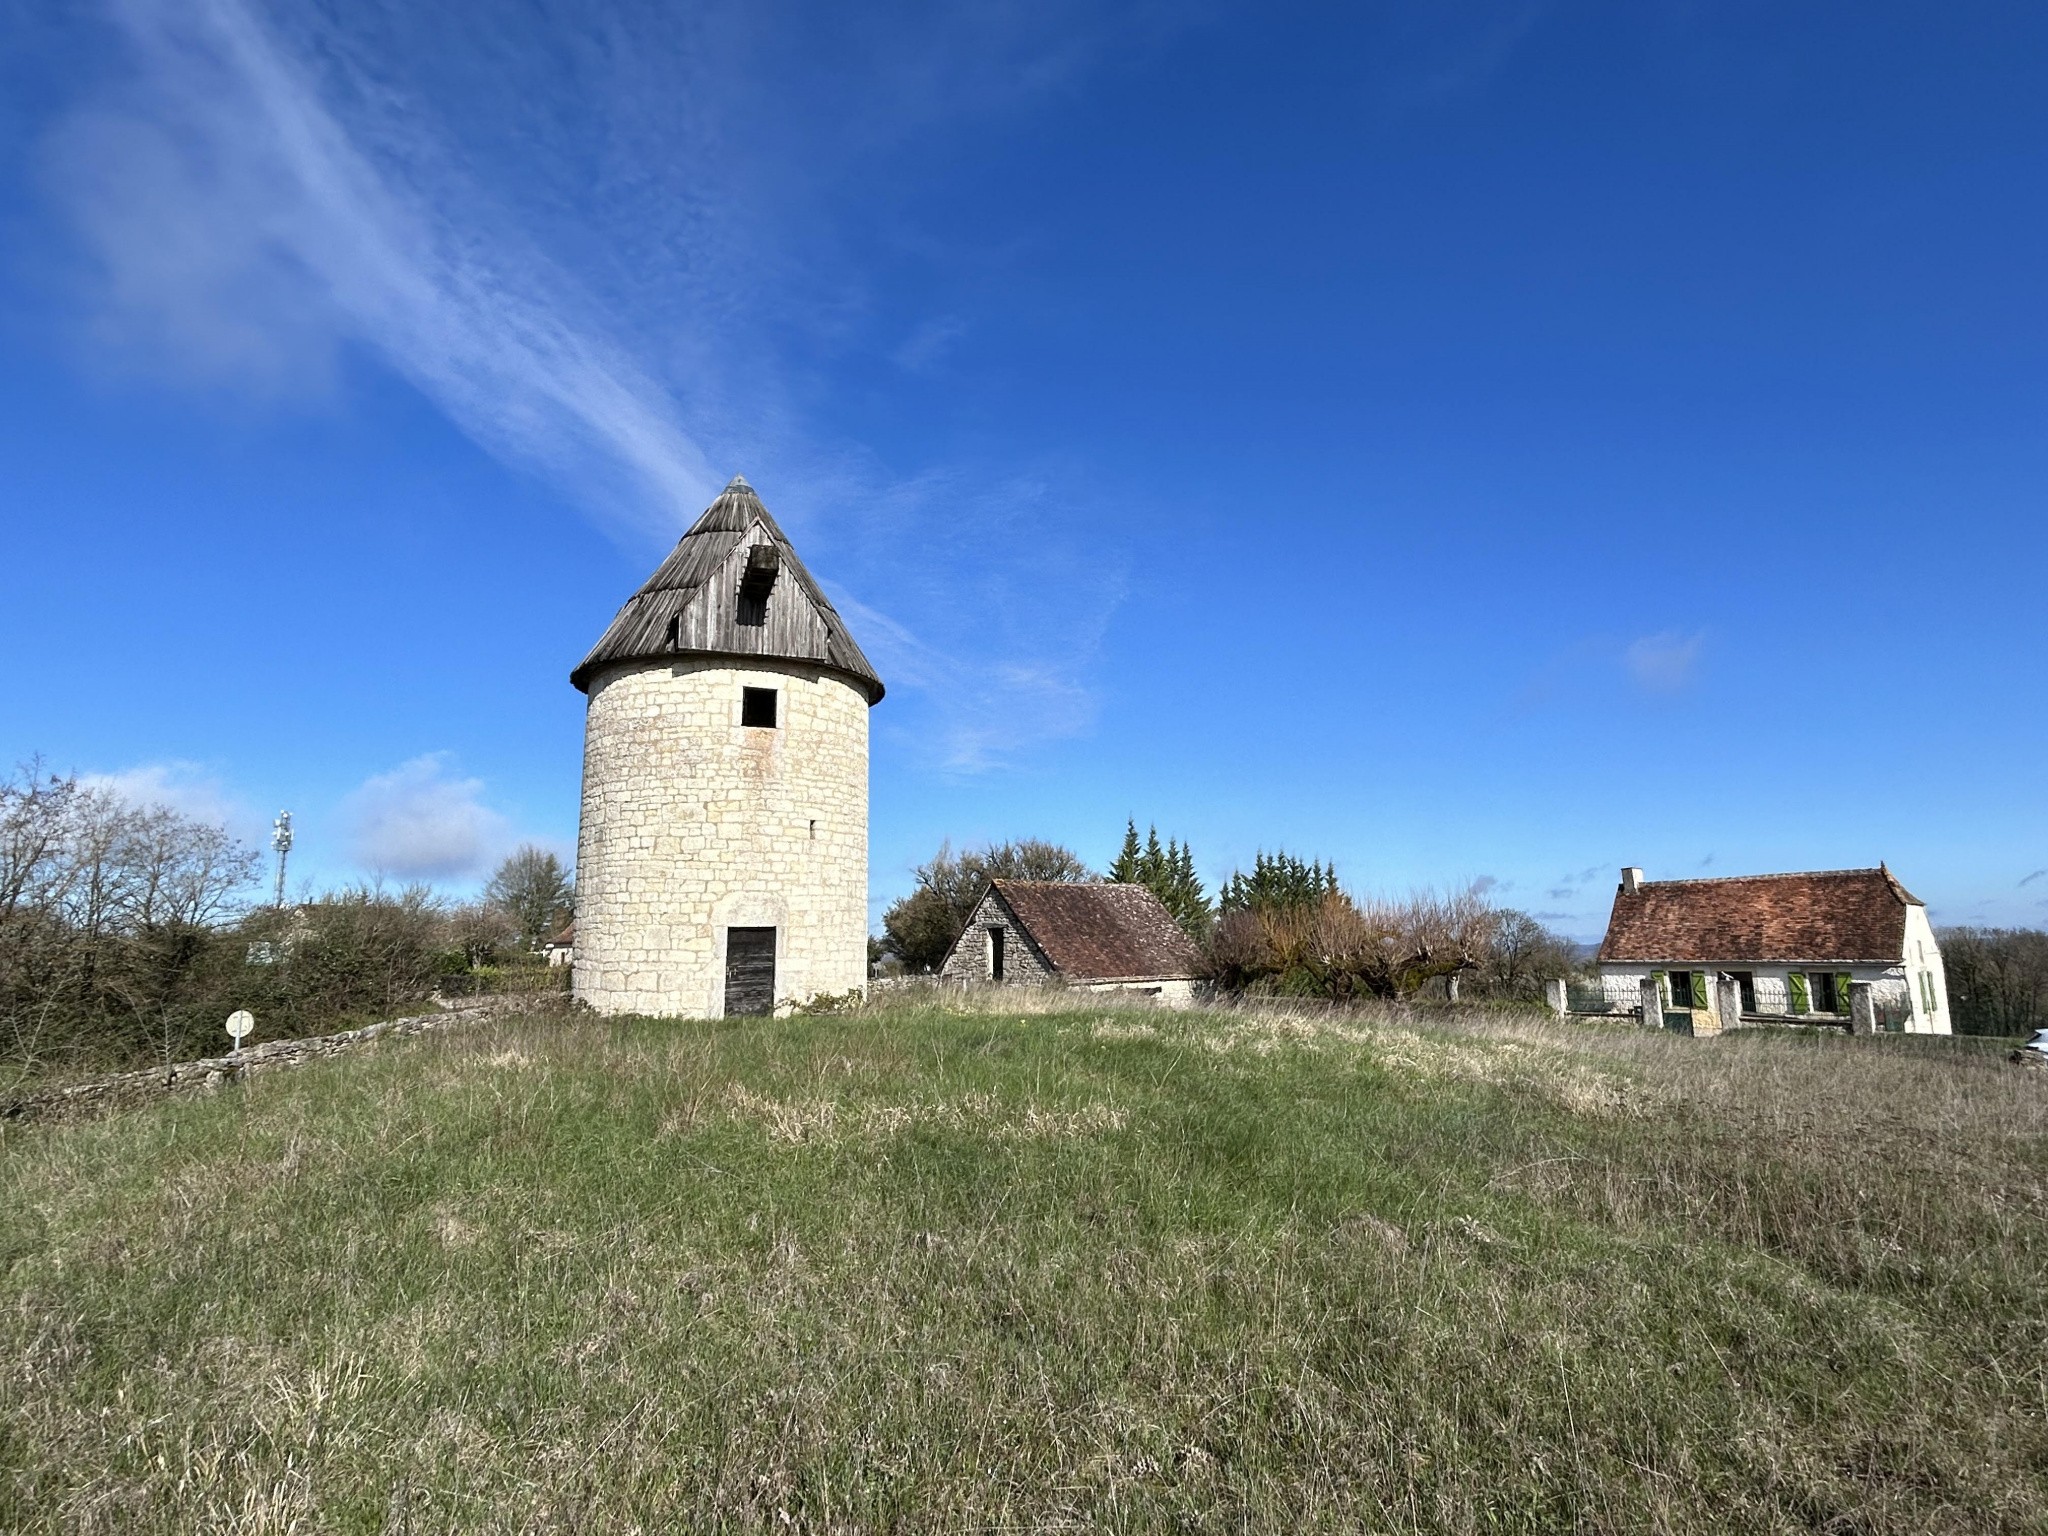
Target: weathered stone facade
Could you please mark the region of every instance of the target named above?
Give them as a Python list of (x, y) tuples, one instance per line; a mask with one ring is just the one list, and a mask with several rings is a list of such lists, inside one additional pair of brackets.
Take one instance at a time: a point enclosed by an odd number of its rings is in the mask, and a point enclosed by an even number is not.
[[(731, 927), (775, 928), (777, 1010), (809, 997), (866, 986), (869, 695), (836, 672), (796, 662), (682, 656), (607, 667), (590, 681), (578, 857), (574, 992), (600, 1012), (716, 1017), (724, 1013), (726, 931)], [(776, 689), (776, 726), (742, 725), (743, 688)]]
[(1003, 933), (1004, 983), (1031, 985), (1051, 984), (1058, 979), (1052, 966), (992, 888), (978, 902), (963, 932), (963, 940), (955, 945), (939, 972), (942, 980), (965, 985), (993, 982), (994, 932)]
[(1175, 1007), (1194, 1001), (1199, 957), (1154, 895), (1140, 887), (1110, 883), (994, 881), (978, 901), (960, 936), (939, 969), (940, 981), (958, 985), (1061, 986), (1084, 992), (1140, 996)]

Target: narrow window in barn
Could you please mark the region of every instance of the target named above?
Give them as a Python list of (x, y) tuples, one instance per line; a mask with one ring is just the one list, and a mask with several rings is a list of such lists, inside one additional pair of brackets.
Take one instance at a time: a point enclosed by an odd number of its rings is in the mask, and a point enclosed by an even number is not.
[(769, 688), (744, 687), (742, 702), (742, 725), (750, 727), (774, 728), (777, 724), (777, 690)]
[(756, 594), (742, 587), (737, 600), (736, 622), (739, 626), (758, 627), (765, 625), (768, 593), (764, 590)]
[(1834, 1013), (1840, 1011), (1836, 976), (1832, 973), (1817, 973), (1811, 978), (1813, 1007), (1815, 1012)]
[(1693, 973), (1685, 971), (1673, 971), (1668, 974), (1668, 989), (1670, 1006), (1677, 1008), (1688, 1008), (1692, 1006), (1693, 990)]
[(991, 926), (987, 929), (989, 945), (989, 978), (999, 982), (1005, 979), (1006, 967), (1006, 932), (1001, 926)]
[(680, 643), (681, 614), (670, 616), (667, 622), (664, 637), (664, 648), (671, 650), (679, 649)]

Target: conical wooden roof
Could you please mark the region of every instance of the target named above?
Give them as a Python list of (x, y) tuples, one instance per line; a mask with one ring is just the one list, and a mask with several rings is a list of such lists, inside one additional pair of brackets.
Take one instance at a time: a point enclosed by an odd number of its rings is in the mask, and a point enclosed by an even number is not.
[[(744, 478), (736, 476), (686, 533), (646, 583), (625, 603), (596, 645), (571, 674), (571, 684), (584, 691), (600, 669), (614, 664), (695, 655), (802, 662), (841, 674), (867, 692), (871, 704), (883, 698), (883, 684), (765, 506)], [(766, 598), (749, 606), (742, 603), (742, 583)], [(773, 555), (754, 551), (772, 545)]]

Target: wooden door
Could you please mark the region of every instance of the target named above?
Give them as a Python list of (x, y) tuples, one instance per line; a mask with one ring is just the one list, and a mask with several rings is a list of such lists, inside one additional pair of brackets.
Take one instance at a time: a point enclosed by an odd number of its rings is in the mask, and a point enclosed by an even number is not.
[(775, 990), (776, 929), (772, 927), (733, 927), (727, 929), (727, 956), (724, 1012), (727, 1017), (771, 1015), (774, 1007)]

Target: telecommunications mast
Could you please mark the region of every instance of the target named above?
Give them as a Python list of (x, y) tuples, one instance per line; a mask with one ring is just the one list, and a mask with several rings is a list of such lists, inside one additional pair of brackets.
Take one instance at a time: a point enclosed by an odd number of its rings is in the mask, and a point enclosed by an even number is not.
[(281, 909), (284, 903), (287, 857), (293, 843), (292, 816), (288, 810), (282, 810), (274, 823), (271, 844), (277, 855), (274, 905)]

